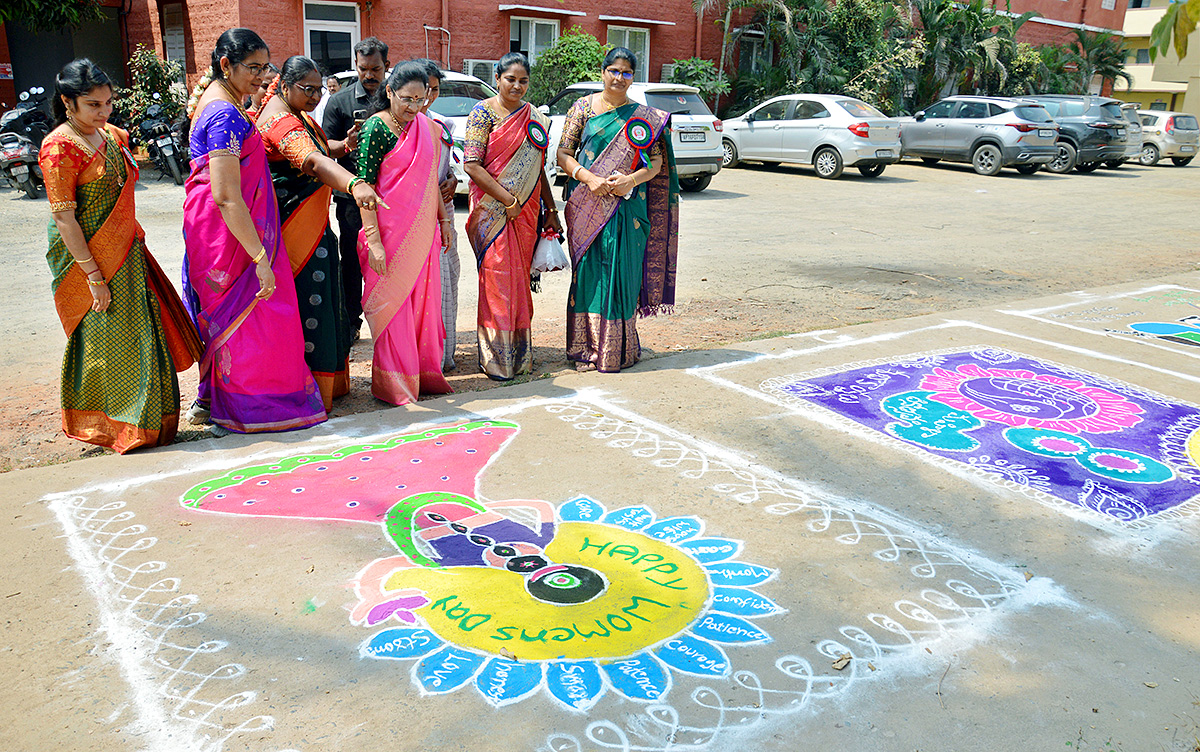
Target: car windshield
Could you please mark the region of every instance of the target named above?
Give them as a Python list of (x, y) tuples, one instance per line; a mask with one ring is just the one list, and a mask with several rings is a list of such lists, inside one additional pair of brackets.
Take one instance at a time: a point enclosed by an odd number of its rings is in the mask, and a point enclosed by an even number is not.
[(1085, 108), (1083, 102), (1073, 101), (1047, 101), (1042, 104), (1052, 117), (1076, 117), (1082, 115)]
[(1124, 117), (1120, 105), (1116, 103), (1106, 103), (1099, 106), (1104, 115), (1112, 120), (1123, 121)]
[(847, 99), (843, 100), (838, 100), (838, 104), (854, 117), (860, 117), (883, 118), (887, 116), (867, 103), (854, 99)]
[(440, 93), (439, 97), (430, 108), (436, 113), (445, 117), (459, 117), (468, 115), (473, 107), (480, 101), (495, 95), (494, 91), (482, 83), (471, 81), (463, 81), (443, 80), (440, 84)]
[(1184, 130), (1198, 130), (1198, 123), (1196, 118), (1191, 115), (1176, 115), (1174, 118), (1176, 128)]
[(1013, 112), (1018, 117), (1028, 121), (1042, 123), (1051, 122), (1052, 118), (1045, 107), (1034, 105), (1022, 105), (1014, 108)]
[(708, 116), (712, 116), (711, 111), (699, 96), (695, 93), (685, 92), (670, 93), (666, 92), (646, 92), (646, 105), (674, 114)]

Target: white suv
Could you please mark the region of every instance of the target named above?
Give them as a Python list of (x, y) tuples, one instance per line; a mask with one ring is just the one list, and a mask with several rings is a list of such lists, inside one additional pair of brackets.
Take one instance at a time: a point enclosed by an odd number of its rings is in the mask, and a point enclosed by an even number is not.
[[(696, 192), (704, 190), (709, 184), (712, 176), (721, 169), (723, 154), (721, 139), (722, 124), (699, 96), (699, 89), (681, 84), (655, 83), (632, 83), (628, 90), (629, 100), (668, 112), (671, 116), (672, 144), (680, 186), (685, 191)], [(556, 154), (568, 110), (582, 96), (600, 91), (603, 85), (599, 82), (582, 82), (567, 87), (539, 109), (551, 119), (549, 155)], [(547, 161), (547, 173), (553, 177), (559, 174), (555, 158), (551, 157)]]

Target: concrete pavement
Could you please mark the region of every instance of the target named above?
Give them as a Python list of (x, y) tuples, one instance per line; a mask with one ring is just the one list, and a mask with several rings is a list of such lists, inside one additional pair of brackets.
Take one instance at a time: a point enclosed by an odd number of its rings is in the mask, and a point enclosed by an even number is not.
[(0, 730), (5, 750), (685, 750), (1027, 750), (1056, 749), (1195, 750), (1200, 729), (1197, 512), (1200, 508), (1200, 273), (1020, 303), (818, 332), (650, 361), (621, 375), (578, 374), (335, 420), (303, 433), (224, 439), (12, 473), (3, 537), (5, 648)]

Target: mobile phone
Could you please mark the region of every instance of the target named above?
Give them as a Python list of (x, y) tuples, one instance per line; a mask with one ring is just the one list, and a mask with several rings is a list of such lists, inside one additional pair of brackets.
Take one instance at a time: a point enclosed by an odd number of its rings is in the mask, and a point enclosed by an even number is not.
[(353, 117), (356, 125), (360, 127), (363, 125), (367, 116), (367, 111), (364, 109), (353, 110)]

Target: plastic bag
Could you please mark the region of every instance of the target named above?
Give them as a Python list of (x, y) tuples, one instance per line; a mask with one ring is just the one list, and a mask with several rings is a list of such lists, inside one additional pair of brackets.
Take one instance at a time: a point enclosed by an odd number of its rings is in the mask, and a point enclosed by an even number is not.
[(569, 268), (570, 262), (562, 246), (560, 237), (551, 229), (543, 232), (535, 248), (530, 272), (550, 272)]

